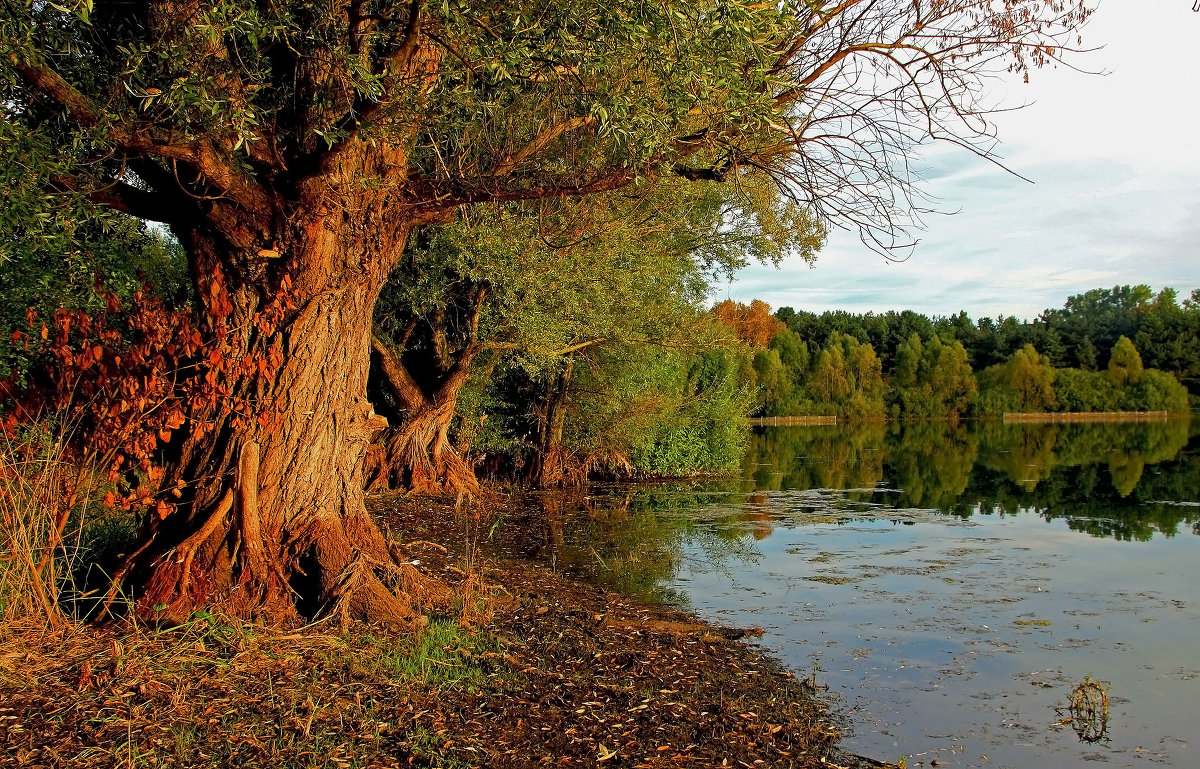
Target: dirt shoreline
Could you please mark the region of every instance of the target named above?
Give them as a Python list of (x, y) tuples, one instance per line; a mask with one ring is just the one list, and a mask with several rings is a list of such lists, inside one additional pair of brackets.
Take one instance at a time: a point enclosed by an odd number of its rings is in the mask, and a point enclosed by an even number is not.
[[(520, 755), (528, 746), (508, 746), (503, 758), (486, 766), (527, 766), (540, 765), (649, 767), (696, 766), (841, 767), (845, 769), (889, 768), (895, 765), (838, 750), (840, 732), (818, 695), (819, 682), (797, 678), (763, 650), (742, 640), (762, 634), (758, 628), (724, 628), (668, 606), (649, 604), (563, 575), (546, 566), (520, 558), (486, 557), (477, 567), (512, 600), (501, 604), (489, 628), (515, 644), (534, 665), (521, 672), (541, 695), (534, 701), (501, 690), (485, 695), (519, 721), (539, 723), (525, 732), (533, 742), (546, 729), (556, 735), (536, 761)], [(444, 552), (432, 547), (430, 569), (452, 568), (470, 534), (464, 535), (463, 523), (472, 513), (446, 500), (393, 496), (375, 499), (375, 511), (386, 525), (428, 542), (460, 543)], [(502, 514), (507, 526), (530, 522), (528, 502), (494, 491), (478, 503), (492, 517)]]
[[(747, 630), (720, 628), (670, 608), (640, 604), (627, 597), (570, 579), (531, 562), (474, 556), (469, 570), (492, 594), (489, 623), (472, 634), (452, 636), (426, 665), (426, 676), (399, 674), (385, 663), (396, 640), (368, 627), (342, 631), (324, 625), (290, 632), (227, 626), (212, 616), (167, 634), (136, 628), (76, 628), (59, 633), (17, 628), (0, 628), (0, 767), (186, 766), (293, 767), (655, 767), (879, 767), (887, 765), (837, 751), (838, 730), (807, 680), (798, 680), (758, 648), (738, 640)], [(464, 553), (451, 545), (462, 515), (447, 501), (394, 498), (376, 502), (384, 522), (401, 532), (424, 572), (451, 581), (464, 579)]]

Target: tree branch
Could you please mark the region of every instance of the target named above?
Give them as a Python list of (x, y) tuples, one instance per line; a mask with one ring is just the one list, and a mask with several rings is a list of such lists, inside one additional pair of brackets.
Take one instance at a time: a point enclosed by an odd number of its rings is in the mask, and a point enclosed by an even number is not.
[(81, 192), (89, 199), (98, 204), (141, 219), (169, 224), (179, 222), (181, 212), (168, 204), (163, 195), (140, 189), (120, 180), (114, 181), (98, 189), (84, 192), (79, 187), (77, 180), (69, 177), (54, 177), (51, 182), (59, 188), (73, 192)]
[(592, 116), (583, 116), (568, 119), (556, 124), (543, 132), (513, 155), (507, 156), (492, 169), (492, 177), (506, 176), (526, 161), (545, 150), (552, 140), (564, 134), (594, 124), (597, 120)]
[(404, 36), (400, 46), (388, 59), (387, 71), (391, 77), (393, 86), (396, 74), (406, 71), (409, 67), (418, 45), (422, 13), (420, 0), (411, 0)]
[(653, 163), (639, 170), (625, 167), (607, 170), (589, 181), (578, 183), (564, 183), (534, 184), (527, 186), (480, 186), (469, 187), (451, 182), (418, 177), (412, 180), (408, 186), (417, 217), (425, 216), (431, 218), (437, 213), (455, 209), (466, 204), (488, 202), (503, 202), (573, 197), (614, 190), (632, 183), (637, 179), (655, 173), (658, 163)]
[(479, 329), (479, 324), (485, 300), (490, 296), (491, 292), (490, 286), (485, 283), (477, 287), (473, 298), (470, 317), (468, 319), (470, 334), (468, 342), (471, 344), (477, 344)]
[(12, 54), (11, 58), (16, 69), (31, 86), (63, 106), (80, 125), (87, 128), (104, 128), (109, 141), (122, 151), (136, 155), (148, 155), (186, 164), (203, 176), (206, 183), (241, 206), (253, 211), (269, 210), (270, 198), (260, 186), (241, 171), (232, 166), (208, 142), (167, 143), (155, 141), (144, 134), (106, 120), (105, 116), (87, 96), (70, 84), (56, 72), (43, 65)]
[(722, 183), (728, 179), (730, 173), (737, 167), (736, 154), (731, 151), (718, 163), (708, 167), (697, 168), (678, 164), (672, 168), (672, 173), (689, 181), (706, 181)]
[[(548, 356), (565, 356), (586, 348), (604, 343), (609, 340), (604, 337), (596, 338), (573, 344), (560, 348), (539, 353)], [(483, 346), (486, 350), (501, 351), (524, 349), (524, 346), (517, 343), (491, 343)]]
[(377, 363), (389, 386), (403, 405), (404, 409), (411, 412), (423, 406), (429, 405), (429, 399), (421, 388), (387, 346), (374, 334), (371, 341), (371, 351), (373, 360)]
[[(358, 144), (362, 126), (377, 120), (391, 101), (387, 98), (398, 89), (401, 81), (409, 76), (420, 47), (422, 17), (421, 0), (411, 0), (404, 33), (396, 50), (383, 58), (384, 65), (376, 74), (382, 75), (381, 82), (383, 96), (374, 101), (361, 93), (356, 95), (350, 108), (335, 124), (336, 131), (344, 134), (327, 149), (310, 153), (292, 165), (292, 176), (298, 185), (308, 178), (331, 171), (340, 157)], [(435, 55), (427, 65), (430, 78), (436, 73), (438, 59)]]

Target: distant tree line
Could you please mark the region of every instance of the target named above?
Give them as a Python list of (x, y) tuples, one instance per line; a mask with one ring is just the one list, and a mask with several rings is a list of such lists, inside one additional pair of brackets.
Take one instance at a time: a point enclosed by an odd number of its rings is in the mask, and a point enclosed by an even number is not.
[(713, 313), (753, 350), (753, 378), (760, 392), (759, 416), (781, 416), (823, 414), (854, 418), (958, 418), (1016, 411), (1187, 411), (1190, 395), (1200, 394), (1200, 288), (1180, 303), (1176, 290), (1167, 288), (1155, 294), (1149, 286), (1097, 289), (1069, 298), (1062, 309), (1047, 309), (1031, 322), (1008, 316), (972, 320), (965, 312), (932, 318), (912, 311), (857, 314), (841, 311), (814, 313), (784, 307), (772, 314), (767, 304), (758, 301), (745, 305), (728, 300), (715, 306)]

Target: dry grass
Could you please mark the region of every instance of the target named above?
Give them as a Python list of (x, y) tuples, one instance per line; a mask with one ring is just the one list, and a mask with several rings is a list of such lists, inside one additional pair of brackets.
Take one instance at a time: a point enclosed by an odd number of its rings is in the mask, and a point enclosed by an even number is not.
[(0, 432), (0, 617), (6, 622), (30, 621), (52, 628), (62, 627), (68, 619), (64, 612), (65, 599), (85, 591), (76, 581), (84, 566), (85, 529), (90, 525), (88, 510), (95, 493), (95, 477), (90, 468), (65, 461), (65, 434), (41, 422), (25, 428), (19, 439)]
[(423, 765), (438, 765), (420, 739), (422, 710), (416, 702), (433, 690), (448, 692), (482, 678), (481, 666), (474, 661), (495, 648), (484, 639), (463, 633), (454, 623), (434, 622), (420, 636), (376, 636), (361, 628), (357, 634), (336, 634), (317, 627), (290, 633), (237, 624), (202, 613), (183, 626), (164, 632), (137, 626), (98, 629), (74, 624), (53, 630), (13, 625), (0, 632), (0, 752), (17, 766), (127, 767), (146, 766), (382, 767), (407, 765), (411, 757)]

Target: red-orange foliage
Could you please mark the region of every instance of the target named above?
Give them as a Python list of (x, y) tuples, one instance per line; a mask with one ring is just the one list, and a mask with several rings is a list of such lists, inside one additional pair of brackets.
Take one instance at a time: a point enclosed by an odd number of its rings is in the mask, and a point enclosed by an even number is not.
[[(183, 488), (160, 488), (164, 477), (161, 461), (181, 432), (197, 438), (227, 419), (235, 428), (253, 421), (270, 430), (278, 424), (282, 413), (271, 405), (233, 396), (230, 383), (247, 379), (272, 377), (283, 362), (283, 353), (278, 339), (261, 354), (239, 355), (233, 348), (234, 335), (226, 322), (229, 311), (202, 327), (196, 325), (190, 312), (171, 309), (147, 291), (137, 291), (125, 307), (113, 292), (107, 292), (98, 284), (106, 309), (92, 315), (80, 310), (58, 310), (49, 324), (39, 321), (32, 309), (26, 314), (29, 332), (14, 331), (12, 341), (27, 348), (36, 335), (46, 344), (50, 363), (23, 388), (13, 379), (0, 381), (0, 401), (9, 406), (0, 427), (11, 436), (22, 425), (49, 413), (70, 433), (69, 459), (94, 463), (119, 490), (106, 496), (105, 503), (126, 509), (149, 507), (162, 519), (171, 513)], [(286, 276), (272, 302), (253, 319), (258, 332), (269, 336), (284, 313), (293, 308)], [(216, 307), (231, 306), (219, 274), (204, 285)], [(132, 470), (143, 475), (136, 484), (127, 483), (125, 476)], [(189, 415), (208, 414), (208, 419), (189, 419)]]
[(760, 300), (754, 300), (748, 305), (728, 299), (717, 304), (713, 309), (713, 313), (717, 319), (733, 330), (739, 339), (754, 348), (761, 349), (766, 348), (773, 337), (785, 328), (785, 324), (771, 314), (771, 306)]

